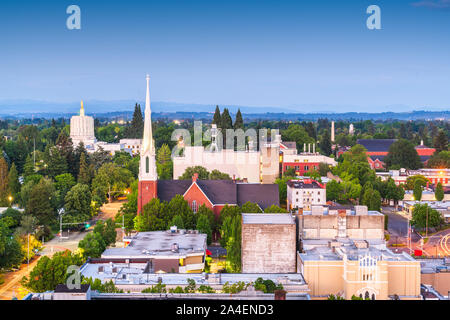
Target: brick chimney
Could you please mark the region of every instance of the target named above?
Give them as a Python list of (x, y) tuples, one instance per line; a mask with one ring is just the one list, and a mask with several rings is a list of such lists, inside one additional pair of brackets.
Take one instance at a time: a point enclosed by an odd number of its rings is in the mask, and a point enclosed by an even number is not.
[(198, 179), (198, 173), (194, 173), (194, 175), (192, 177), (192, 182), (196, 182)]
[(286, 291), (282, 290), (275, 290), (275, 300), (286, 300)]

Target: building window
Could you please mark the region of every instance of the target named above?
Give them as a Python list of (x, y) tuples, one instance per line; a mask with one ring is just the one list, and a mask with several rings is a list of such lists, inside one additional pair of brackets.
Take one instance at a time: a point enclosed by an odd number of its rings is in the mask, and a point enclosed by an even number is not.
[(194, 213), (197, 213), (198, 210), (198, 206), (196, 200), (193, 200), (192, 203), (192, 209)]
[(309, 167), (308, 166), (304, 166), (304, 171), (308, 171), (309, 169)]
[(365, 299), (370, 299), (370, 296), (368, 291), (366, 291), (365, 294)]
[(149, 173), (149, 157), (146, 157), (146, 173)]

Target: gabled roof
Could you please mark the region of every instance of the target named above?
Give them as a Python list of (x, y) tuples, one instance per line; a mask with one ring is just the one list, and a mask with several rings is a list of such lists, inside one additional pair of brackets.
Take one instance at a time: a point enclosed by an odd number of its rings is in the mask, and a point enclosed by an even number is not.
[(388, 152), (390, 147), (393, 143), (397, 141), (396, 139), (359, 139), (358, 141), (357, 139), (357, 144), (363, 145), (367, 150), (369, 152)]
[(237, 194), (238, 201), (237, 205), (241, 206), (247, 202), (251, 202), (256, 203), (264, 210), (272, 205), (280, 205), (279, 197), (279, 193), (278, 184), (251, 184), (243, 183), (241, 184), (237, 184), (238, 191)]
[(189, 188), (193, 181), (187, 180), (157, 180), (157, 194), (158, 198), (162, 201), (170, 201), (174, 197), (179, 194), (179, 195), (183, 195), (188, 188)]
[(282, 145), (289, 149), (296, 149), (296, 142), (294, 141), (284, 141), (280, 143)]
[(198, 185), (206, 195), (212, 202), (214, 204), (238, 204), (237, 197), (236, 183), (231, 180), (197, 180)]
[[(279, 205), (279, 193), (277, 184), (265, 184), (237, 183), (230, 180), (196, 180), (197, 185), (214, 205), (223, 205), (227, 204), (234, 205), (242, 205), (249, 201), (258, 204), (263, 210), (272, 205)], [(193, 182), (190, 180), (158, 180), (157, 191), (158, 198), (162, 201), (169, 201), (178, 194), (183, 195), (189, 189)]]

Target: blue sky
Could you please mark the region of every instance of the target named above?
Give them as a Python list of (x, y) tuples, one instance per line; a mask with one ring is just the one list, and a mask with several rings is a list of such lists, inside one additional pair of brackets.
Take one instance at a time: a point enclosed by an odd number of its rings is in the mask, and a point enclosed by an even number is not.
[[(55, 102), (70, 102), (83, 100), (143, 100), (145, 95), (145, 74), (150, 72), (152, 101), (221, 105), (268, 106), (288, 108), (298, 112), (333, 111), (401, 111), (417, 109), (450, 109), (450, 0), (346, 1), (139, 1), (40, 1), (2, 0), (0, 6), (0, 100), (28, 99)], [(75, 3), (81, 7), (82, 30), (67, 30), (66, 25), (66, 7)], [(381, 7), (382, 30), (369, 31), (366, 26), (366, 9), (371, 3)]]

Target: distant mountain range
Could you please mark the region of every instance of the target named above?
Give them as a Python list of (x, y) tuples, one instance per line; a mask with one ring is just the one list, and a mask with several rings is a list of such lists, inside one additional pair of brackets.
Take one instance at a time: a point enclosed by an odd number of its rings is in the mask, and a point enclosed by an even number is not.
[[(316, 120), (320, 118), (325, 118), (337, 120), (388, 120), (392, 119), (405, 120), (414, 120), (421, 119), (428, 120), (449, 119), (450, 111), (433, 108), (423, 108), (428, 111), (411, 111), (405, 106), (394, 106), (390, 109), (398, 112), (381, 112), (377, 113), (363, 112), (347, 112), (323, 111), (328, 108), (333, 110), (332, 106), (306, 105), (298, 107), (264, 107), (220, 105), (220, 109), (228, 108), (233, 115), (239, 108), (244, 115), (246, 120)], [(60, 103), (29, 100), (2, 100), (0, 104), (0, 118), (58, 118), (63, 117), (67, 118), (79, 112), (80, 102)], [(211, 119), (215, 109), (215, 105), (191, 104), (155, 101), (151, 103), (155, 119), (162, 118), (173, 119)], [(107, 101), (93, 100), (85, 100), (84, 105), (87, 114), (100, 118), (114, 118), (126, 120), (131, 120), (132, 115), (136, 101), (132, 100)], [(340, 107), (336, 110), (357, 110), (357, 107)], [(137, 100), (143, 111), (145, 103)]]

